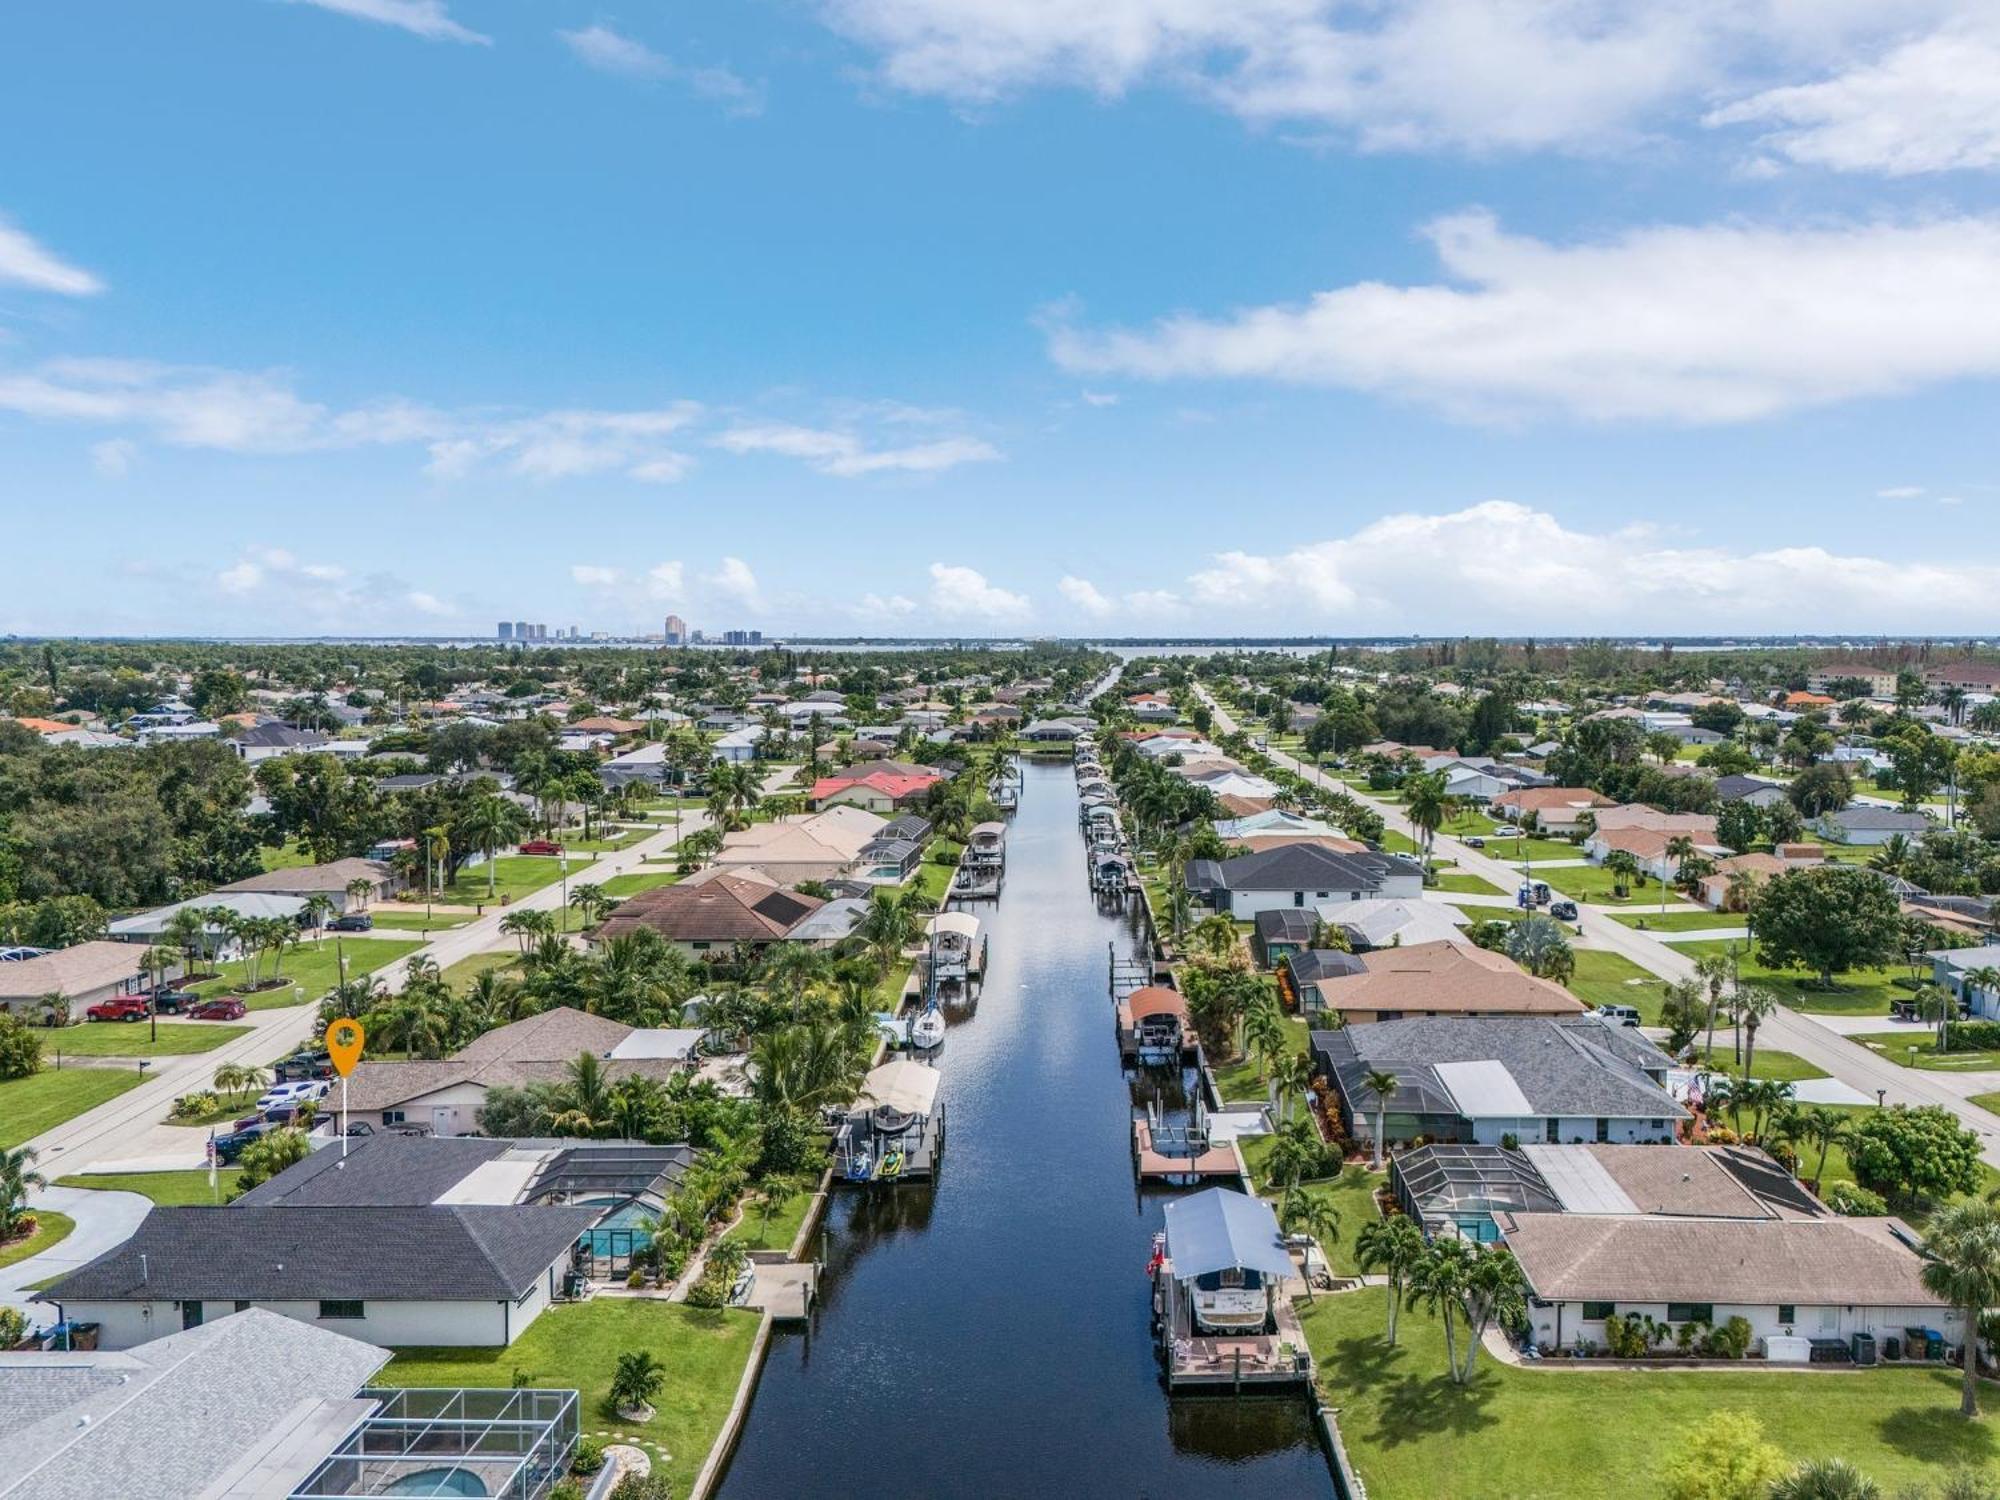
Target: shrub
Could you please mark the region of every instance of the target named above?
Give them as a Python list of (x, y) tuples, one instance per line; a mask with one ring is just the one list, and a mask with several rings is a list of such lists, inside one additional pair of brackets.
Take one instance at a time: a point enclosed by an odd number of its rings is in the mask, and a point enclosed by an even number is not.
[(11, 1349), (26, 1337), (26, 1321), (24, 1315), (11, 1306), (0, 1306), (0, 1350)]
[(1887, 1204), (1882, 1196), (1848, 1181), (1838, 1181), (1824, 1194), (1824, 1202), (1837, 1213), (1849, 1216), (1881, 1216), (1887, 1212)]
[(665, 1475), (654, 1473), (644, 1476), (629, 1474), (622, 1478), (612, 1491), (611, 1500), (674, 1500)]
[(1704, 1340), (1704, 1352), (1714, 1358), (1741, 1359), (1747, 1354), (1753, 1335), (1750, 1323), (1742, 1316), (1733, 1316), (1723, 1324), (1710, 1331)]
[(1738, 1143), (1739, 1137), (1735, 1131), (1725, 1126), (1710, 1126), (1703, 1139), (1709, 1144), (1718, 1145), (1733, 1145)]
[(1946, 1027), (1947, 1050), (1982, 1051), (2000, 1049), (2000, 1021), (1987, 1020), (1949, 1022)]
[(199, 1119), (220, 1108), (220, 1097), (210, 1090), (178, 1096), (170, 1108), (170, 1118), (190, 1120)]
[(628, 1288), (635, 1289), (643, 1287), (645, 1280), (645, 1270), (635, 1265), (628, 1273), (627, 1284)]
[(578, 1479), (565, 1478), (556, 1482), (549, 1491), (548, 1500), (585, 1500), (586, 1492), (585, 1486)]
[(579, 1475), (588, 1476), (596, 1474), (605, 1464), (604, 1444), (598, 1440), (586, 1437), (579, 1441), (572, 1463), (572, 1472)]
[(0, 1080), (26, 1077), (36, 1073), (41, 1067), (42, 1041), (26, 1024), (10, 1014), (0, 1013)]

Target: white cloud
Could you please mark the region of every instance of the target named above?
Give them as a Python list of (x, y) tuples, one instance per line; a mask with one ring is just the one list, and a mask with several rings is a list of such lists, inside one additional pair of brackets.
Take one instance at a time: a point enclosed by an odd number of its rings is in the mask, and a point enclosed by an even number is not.
[(1102, 618), (1111, 614), (1115, 608), (1113, 602), (1086, 579), (1071, 575), (1066, 575), (1058, 581), (1058, 590), (1069, 602), (1084, 613), (1094, 618)]
[(137, 446), (128, 439), (111, 439), (94, 444), (91, 449), (92, 463), (97, 472), (109, 478), (122, 478), (127, 474), (137, 451)]
[(1662, 0), (1367, 0), (1032, 0), (821, 0), (831, 25), (880, 54), (882, 79), (903, 90), (980, 105), (1035, 86), (1080, 87), (1110, 98), (1149, 84), (1177, 87), (1251, 122), (1296, 122), (1376, 150), (1444, 146), (1479, 152), (1552, 148), (1593, 153), (1641, 142), (1723, 97), (1867, 58), (1915, 27), (1978, 9), (1976, 0)]
[(658, 563), (647, 571), (646, 586), (650, 597), (657, 600), (671, 600), (683, 598), (686, 594), (684, 565), (678, 561)]
[(928, 570), (932, 583), (929, 596), (931, 608), (946, 619), (978, 619), (993, 622), (1024, 620), (1031, 612), (1030, 602), (1025, 596), (991, 584), (982, 573), (968, 566), (933, 563)]
[(621, 578), (620, 571), (613, 567), (583, 564), (574, 564), (570, 569), (572, 580), (585, 586), (600, 587), (615, 585)]
[(291, 622), (307, 620), (326, 628), (349, 630), (365, 625), (396, 627), (414, 624), (420, 617), (434, 619), (456, 616), (460, 612), (434, 592), (413, 588), (392, 574), (380, 573), (354, 578), (342, 564), (325, 561), (302, 561), (289, 549), (262, 544), (247, 545), (235, 561), (217, 570), (211, 581), (216, 591), (249, 605), (261, 602), (269, 616)]
[(1389, 514), (1348, 535), (1279, 554), (1224, 552), (1188, 580), (1192, 601), (1224, 619), (1283, 618), (1302, 627), (1365, 622), (1373, 629), (1564, 631), (1604, 629), (1699, 631), (1748, 629), (1843, 630), (1968, 628), (1985, 616), (2000, 579), (2000, 566), (1982, 563), (1906, 562), (1835, 553), (1816, 545), (1751, 552), (1669, 545), (1644, 527), (1594, 533), (1569, 528), (1552, 515), (1512, 502), (1490, 501), (1447, 514)]
[(1922, 497), (1927, 491), (1921, 486), (1896, 486), (1877, 490), (1876, 498), (1887, 500), (1909, 500)]
[(557, 35), (580, 61), (597, 70), (635, 79), (678, 82), (698, 96), (726, 106), (731, 113), (753, 115), (763, 108), (762, 90), (725, 67), (686, 67), (639, 41), (600, 23), (577, 30), (558, 30)]
[(0, 218), (0, 284), (11, 284), (71, 296), (93, 295), (103, 290), (103, 282), (92, 273), (67, 263), (4, 218)]
[(985, 441), (960, 435), (899, 447), (872, 449), (857, 435), (846, 431), (777, 423), (737, 425), (715, 437), (714, 444), (734, 454), (766, 453), (799, 459), (821, 473), (846, 478), (891, 471), (923, 473), (943, 471), (963, 463), (994, 461), (1002, 455)]
[(1864, 59), (1820, 81), (1769, 88), (1706, 115), (1709, 126), (1746, 125), (1774, 127), (1756, 142), (1762, 150), (1796, 164), (1845, 171), (1905, 175), (2000, 166), (2000, 31), (1989, 8), (1983, 23), (1961, 22), (1895, 47), (1880, 57)]
[(1634, 229), (1605, 242), (1566, 246), (1507, 233), (1486, 213), (1473, 210), (1427, 227), (1449, 281), (1416, 287), (1363, 282), (1316, 294), (1308, 304), (1255, 307), (1222, 319), (1174, 316), (1145, 331), (1081, 332), (1062, 324), (1051, 329), (1050, 352), (1068, 370), (1152, 378), (1250, 377), (1403, 395), (1479, 420), (1558, 411), (1592, 419), (1662, 419), (1694, 423), (1738, 421), (1865, 396), (1898, 394), (1947, 380), (2000, 374), (2000, 218), (1783, 229), (1732, 224)]
[(899, 593), (886, 596), (871, 592), (863, 596), (857, 603), (852, 613), (864, 619), (903, 619), (914, 613), (918, 607), (917, 602)]
[(722, 600), (732, 602), (750, 610), (761, 610), (764, 606), (758, 582), (752, 570), (742, 559), (727, 555), (721, 561), (717, 569), (704, 577), (703, 583), (710, 594)]
[(1086, 390), (1081, 393), (1081, 398), (1085, 404), (1094, 407), (1108, 407), (1117, 405), (1120, 399), (1119, 394)]
[(430, 593), (419, 590), (413, 590), (406, 595), (407, 602), (421, 613), (436, 617), (446, 617), (454, 615), (458, 612), (451, 606)]
[(405, 30), (425, 39), (489, 45), (491, 38), (468, 29), (451, 18), (443, 0), (296, 0), (303, 3), (349, 17), (378, 23)]

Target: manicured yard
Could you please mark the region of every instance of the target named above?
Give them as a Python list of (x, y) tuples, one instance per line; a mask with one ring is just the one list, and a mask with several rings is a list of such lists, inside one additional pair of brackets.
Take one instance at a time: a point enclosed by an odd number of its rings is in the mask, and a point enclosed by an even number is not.
[(33, 1233), (0, 1244), (0, 1267), (9, 1266), (53, 1248), (69, 1235), (75, 1228), (74, 1220), (65, 1214), (48, 1209), (33, 1209), (37, 1227)]
[(1484, 836), (1490, 834), (1498, 825), (1492, 817), (1478, 810), (1466, 809), (1448, 821), (1440, 831), (1445, 834), (1457, 837), (1472, 835)]
[[(1824, 1070), (1796, 1055), (1759, 1046), (1754, 1052), (1754, 1078), (1793, 1082), (1829, 1077)], [(1736, 1062), (1734, 1046), (1718, 1041), (1711, 1057), (1704, 1053), (1704, 1059), (1713, 1070), (1730, 1073), (1740, 1073), (1741, 1069)], [(1726, 1025), (1726, 1018), (1720, 1023)]]
[(724, 1237), (742, 1244), (749, 1251), (767, 1250), (788, 1252), (813, 1204), (818, 1179), (815, 1175), (810, 1186), (794, 1194), (765, 1221), (762, 1207), (753, 1192), (745, 1198), (745, 1215), (742, 1222)]
[[(1863, 969), (1837, 976), (1835, 991), (1818, 989), (1816, 978), (1794, 970), (1774, 970), (1751, 957), (1751, 944), (1737, 944), (1743, 952), (1739, 967), (1741, 982), (1762, 985), (1776, 993), (1782, 1003), (1802, 1011), (1838, 1014), (1889, 1014), (1891, 1000), (1908, 998), (1907, 971), (1900, 968)], [(1694, 956), (1727, 952), (1731, 940), (1717, 939), (1675, 945), (1678, 951)]]
[[(1258, 1063), (1254, 1056), (1246, 1055), (1213, 1068), (1218, 1090), (1225, 1101), (1238, 1102), (1266, 1102), (1269, 1094), (1268, 1082), (1258, 1080)], [(1283, 1019), (1291, 1047), (1301, 1053), (1310, 1049), (1310, 1027), (1302, 1018), (1287, 1014)]]
[[(1631, 877), (1628, 882), (1629, 896), (1622, 901), (1613, 896), (1614, 876), (1601, 866), (1583, 866), (1549, 868), (1534, 873), (1534, 878), (1546, 882), (1554, 889), (1576, 900), (1640, 910), (1650, 903), (1657, 912), (1661, 888), (1658, 882), (1642, 875)], [(1671, 892), (1668, 899), (1670, 905), (1683, 899), (1678, 892)]]
[(675, 883), (683, 877), (671, 871), (648, 871), (616, 876), (602, 883), (602, 890), (605, 895), (614, 899), (623, 899), (647, 890)]
[(1635, 1006), (1640, 1012), (1643, 1024), (1657, 1024), (1665, 983), (1622, 955), (1609, 950), (1574, 949), (1575, 969), (1567, 988), (1587, 1005), (1621, 1004)]
[[(1929, 1029), (1919, 1030), (1913, 1028), (1907, 1031), (1851, 1035), (1849, 1040), (1868, 1047), (1891, 1061), (1929, 1071), (1980, 1071), (2000, 1069), (2000, 1052), (1962, 1048), (1944, 1053), (1937, 1052), (1935, 1032)], [(1914, 1058), (1910, 1050), (1916, 1048)]]
[(2000, 1092), (1974, 1095), (1969, 1097), (1969, 1102), (1992, 1113), (2000, 1114)]
[(316, 863), (311, 854), (294, 841), (277, 848), (264, 847), (259, 851), (263, 866), (266, 872), (309, 866)]
[(1508, 894), (1481, 876), (1462, 872), (1448, 871), (1438, 875), (1431, 889), (1458, 894), (1503, 895)]
[(510, 946), (505, 949), (474, 954), (445, 968), (441, 975), (444, 982), (455, 991), (464, 991), (481, 973), (514, 965), (520, 957), (518, 948)]
[(1473, 1383), (1460, 1389), (1446, 1375), (1441, 1325), (1420, 1311), (1403, 1312), (1397, 1348), (1385, 1345), (1386, 1290), (1371, 1288), (1297, 1304), (1329, 1404), (1337, 1408), (1340, 1432), (1372, 1500), (1519, 1500), (1653, 1500), (1660, 1492), (1660, 1473), (1681, 1431), (1727, 1409), (1751, 1412), (1789, 1459), (1844, 1457), (1889, 1491), (1913, 1483), (1936, 1484), (1952, 1466), (1974, 1466), (1989, 1477), (2000, 1473), (1993, 1417), (1967, 1423), (1957, 1415), (1957, 1375), (1950, 1370), (1890, 1368), (1839, 1375), (1766, 1371), (1592, 1371), (1506, 1368), (1482, 1354)]
[[(194, 986), (197, 994), (241, 993), (250, 1010), (261, 1010), (316, 1002), (340, 981), (338, 955), (344, 954), (347, 979), (351, 980), (369, 974), (426, 945), (419, 940), (365, 939), (338, 943), (330, 937), (319, 947), (309, 941), (285, 954), (280, 974), (287, 982), (285, 988), (275, 988), (252, 994), (238, 989), (248, 982), (248, 964), (241, 959), (221, 966), (218, 978)], [(269, 979), (271, 966), (267, 956), (260, 969), (260, 976)]]
[(1531, 861), (1571, 860), (1584, 857), (1580, 848), (1564, 840), (1530, 836), (1514, 838), (1489, 839), (1484, 851), (1488, 856), (1518, 865), (1524, 858)]
[[(370, 910), (376, 930), (404, 931), (447, 930), (463, 926), (477, 919), (476, 914), (460, 912), (437, 912), (427, 917), (422, 907), (408, 907), (389, 911), (380, 907)], [(364, 937), (355, 941), (366, 941)]]
[[(938, 839), (927, 846), (920, 866), (910, 885), (937, 906), (943, 904), (964, 846), (948, 840)], [(939, 853), (948, 854), (950, 863), (939, 862)]]
[(137, 1067), (65, 1067), (59, 1070), (46, 1065), (42, 1071), (27, 1077), (0, 1082), (0, 1147), (16, 1146), (58, 1126), (138, 1085), (144, 1079)]
[(646, 838), (654, 836), (659, 830), (640, 826), (615, 828), (607, 835), (588, 840), (571, 840), (566, 843), (572, 854), (579, 852), (593, 853), (612, 852), (622, 850)]
[(136, 1193), (149, 1198), (158, 1206), (212, 1206), (218, 1201), (227, 1202), (240, 1168), (224, 1165), (217, 1170), (218, 1187), (211, 1189), (206, 1169), (198, 1169), (106, 1174), (86, 1174), (61, 1178), (58, 1184), (65, 1187)]
[[(379, 1379), (390, 1386), (571, 1387), (581, 1391), (581, 1419), (588, 1432), (610, 1431), (655, 1442), (672, 1456), (664, 1468), (674, 1494), (685, 1496), (719, 1433), (740, 1382), (757, 1332), (758, 1315), (744, 1310), (706, 1311), (654, 1300), (601, 1298), (549, 1309), (508, 1348), (409, 1348), (400, 1350)], [(667, 1370), (652, 1421), (638, 1426), (618, 1419), (606, 1399), (620, 1353), (649, 1349)]]
[(1618, 912), (1611, 919), (1632, 928), (1666, 933), (1730, 929), (1747, 932), (1747, 919), (1744, 915), (1718, 912), (1669, 912), (1662, 914), (1656, 909), (1649, 912), (1641, 911)]
[[(488, 869), (484, 863), (460, 868), (455, 881), (444, 886), (444, 899), (455, 904), (515, 901), (562, 879), (563, 860), (555, 856), (502, 855), (493, 860), (493, 895), (488, 894)], [(594, 861), (595, 855), (572, 855), (568, 861), (569, 878), (573, 883), (589, 878), (580, 873)]]
[(1419, 846), (1408, 836), (1391, 827), (1385, 830), (1380, 841), (1383, 850), (1391, 853), (1414, 854), (1419, 853)]
[(90, 1057), (148, 1058), (185, 1055), (208, 1051), (248, 1032), (248, 1026), (202, 1021), (179, 1022), (157, 1021), (157, 1038), (151, 1040), (152, 1022), (89, 1022), (49, 1031), (43, 1035), (45, 1056)]
[[(1328, 1194), (1340, 1216), (1338, 1236), (1320, 1246), (1335, 1274), (1349, 1275), (1358, 1273), (1354, 1249), (1355, 1240), (1363, 1226), (1379, 1216), (1374, 1194), (1386, 1181), (1386, 1174), (1370, 1172), (1364, 1164), (1347, 1164), (1338, 1175), (1312, 1180), (1302, 1186), (1309, 1190)], [(1239, 1143), (1255, 1188), (1275, 1204), (1280, 1194), (1264, 1179), (1264, 1165), (1277, 1138), (1272, 1135), (1246, 1137)]]

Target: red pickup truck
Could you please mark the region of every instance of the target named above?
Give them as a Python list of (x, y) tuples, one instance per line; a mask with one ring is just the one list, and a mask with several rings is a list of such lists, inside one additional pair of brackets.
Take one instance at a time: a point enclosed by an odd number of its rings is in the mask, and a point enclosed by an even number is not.
[(517, 848), (521, 855), (545, 856), (557, 856), (562, 852), (562, 846), (554, 841), (543, 839), (523, 841)]
[(86, 1018), (92, 1021), (123, 1021), (134, 1022), (146, 1020), (151, 1012), (145, 996), (132, 995), (119, 997), (87, 1007)]

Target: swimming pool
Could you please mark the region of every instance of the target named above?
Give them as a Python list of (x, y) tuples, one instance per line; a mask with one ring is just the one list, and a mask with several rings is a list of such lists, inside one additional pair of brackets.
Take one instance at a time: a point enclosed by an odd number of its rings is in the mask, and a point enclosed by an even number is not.
[(484, 1483), (475, 1473), (458, 1467), (442, 1467), (418, 1471), (395, 1480), (382, 1493), (386, 1495), (448, 1497), (484, 1497), (489, 1493)]
[(651, 1233), (641, 1225), (653, 1216), (644, 1204), (612, 1198), (579, 1199), (577, 1205), (613, 1210), (588, 1233), (589, 1250), (595, 1256), (623, 1256), (648, 1245)]

